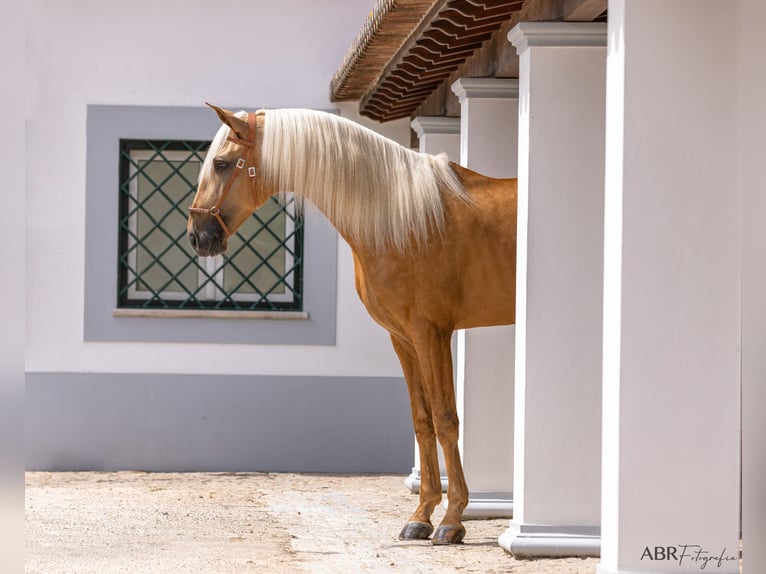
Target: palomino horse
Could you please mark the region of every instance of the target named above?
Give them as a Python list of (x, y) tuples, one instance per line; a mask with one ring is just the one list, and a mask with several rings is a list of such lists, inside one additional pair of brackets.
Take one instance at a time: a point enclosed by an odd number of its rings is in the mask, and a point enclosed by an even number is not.
[[(449, 162), (444, 154), (435, 156), (414, 152), (366, 128), (335, 115), (306, 110), (268, 110), (250, 114), (230, 112), (213, 106), (223, 123), (204, 161), (188, 224), (188, 239), (201, 256), (217, 255), (227, 249), (227, 239), (268, 197), (283, 192), (294, 192), (297, 198), (306, 198), (322, 211), (353, 250), (356, 290), (372, 318), (388, 330), (405, 375), (420, 454), (421, 482), (418, 506), (399, 535), (401, 539), (426, 539), (433, 533), (432, 544), (460, 543), (466, 533), (460, 519), (469, 499), (458, 448), (459, 423), (454, 393), (450, 337), (455, 329), (515, 323), (516, 238), (516, 180), (491, 179)], [(430, 518), (442, 495), (436, 443), (437, 438), (443, 449), (448, 477), (448, 509), (435, 534)]]

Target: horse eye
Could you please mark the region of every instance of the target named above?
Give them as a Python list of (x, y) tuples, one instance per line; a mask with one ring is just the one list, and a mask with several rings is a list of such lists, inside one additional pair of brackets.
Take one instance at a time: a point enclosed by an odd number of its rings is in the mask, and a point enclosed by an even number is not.
[(228, 167), (229, 163), (223, 160), (215, 160), (214, 163), (214, 167), (217, 171), (221, 171), (225, 170)]

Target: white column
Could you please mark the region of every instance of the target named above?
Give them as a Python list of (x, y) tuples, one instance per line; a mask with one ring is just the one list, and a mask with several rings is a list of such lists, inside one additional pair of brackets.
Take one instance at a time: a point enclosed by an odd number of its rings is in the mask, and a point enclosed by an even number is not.
[(741, 102), (740, 121), (742, 133), (743, 196), (742, 203), (742, 370), (742, 519), (743, 573), (756, 574), (766, 572), (766, 466), (766, 417), (763, 412), (766, 401), (766, 297), (766, 190), (763, 177), (763, 160), (766, 156), (766, 109), (763, 105), (763, 95), (766, 91), (766, 70), (761, 59), (766, 51), (766, 37), (763, 33), (763, 23), (766, 19), (766, 4), (761, 0), (747, 0), (742, 3), (739, 27), (741, 38), (741, 71), (739, 88)]
[[(419, 151), (423, 153), (435, 154), (446, 153), (451, 161), (458, 162), (460, 155), (460, 118), (437, 116), (420, 116), (411, 121), (411, 126), (418, 136), (419, 140)], [(411, 474), (404, 481), (405, 486), (414, 493), (419, 493), (421, 481), (419, 447), (415, 439), (415, 459)], [(447, 479), (445, 463), (441, 446), (437, 444), (441, 481), (443, 490), (447, 489)], [(453, 355), (455, 351), (455, 345), (453, 340)]]
[(518, 557), (598, 555), (600, 514), (601, 371), (602, 319), (605, 73), (606, 69), (606, 26), (599, 23), (522, 23), (513, 28), (507, 37), (516, 46), (520, 56), (519, 193), (517, 261), (516, 387), (514, 515), (507, 531), (499, 538), (500, 546)]
[[(601, 573), (678, 572), (738, 573), (740, 386), (740, 215), (741, 155), (738, 121), (738, 3), (679, 0), (670, 4), (663, 0), (610, 0), (609, 9), (604, 311), (603, 494)], [(759, 68), (763, 65), (756, 57), (751, 61)], [(751, 542), (762, 547), (763, 537)]]
[[(513, 445), (510, 439), (513, 427), (514, 326), (501, 326), (457, 331), (456, 370), (456, 395), (461, 426), (460, 447), (463, 465), (469, 489), (469, 503), (463, 515), (464, 519), (498, 517), (510, 517), (513, 512)], [(515, 177), (517, 161), (518, 81), (514, 79), (462, 78), (452, 85), (453, 92), (458, 95), (461, 106), (460, 164), (468, 168), (491, 177)]]

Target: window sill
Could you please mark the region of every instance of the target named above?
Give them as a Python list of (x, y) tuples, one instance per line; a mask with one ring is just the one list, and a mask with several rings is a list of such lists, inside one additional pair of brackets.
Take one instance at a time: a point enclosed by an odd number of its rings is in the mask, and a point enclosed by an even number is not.
[(117, 308), (112, 311), (113, 317), (137, 317), (160, 318), (226, 319), (269, 320), (309, 320), (309, 313), (304, 311), (248, 311), (211, 309), (207, 310), (183, 309), (152, 309), (130, 308)]

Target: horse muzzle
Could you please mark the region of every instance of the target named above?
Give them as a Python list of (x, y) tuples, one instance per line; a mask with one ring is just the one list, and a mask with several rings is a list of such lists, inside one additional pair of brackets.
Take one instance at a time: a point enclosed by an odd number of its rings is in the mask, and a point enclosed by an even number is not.
[(190, 221), (187, 230), (187, 237), (194, 251), (201, 256), (216, 256), (226, 251), (227, 247), (227, 235), (212, 217), (201, 225), (195, 225), (194, 221)]

